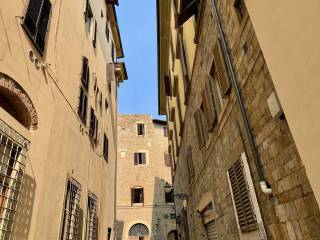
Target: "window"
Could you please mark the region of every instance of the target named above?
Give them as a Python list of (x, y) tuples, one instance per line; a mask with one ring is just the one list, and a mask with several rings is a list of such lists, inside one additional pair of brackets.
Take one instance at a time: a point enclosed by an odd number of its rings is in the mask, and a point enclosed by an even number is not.
[(81, 78), (83, 86), (88, 90), (89, 81), (90, 77), (90, 72), (89, 68), (88, 59), (85, 57), (83, 57), (82, 68)]
[[(15, 212), (17, 211), (17, 203), (20, 192), (25, 166), (25, 160), (26, 150), (23, 146), (29, 142), (24, 142), (23, 138), (20, 134), (16, 132), (0, 120), (0, 221), (1, 225), (0, 232), (0, 239), (11, 239), (11, 234), (12, 228), (14, 221)], [(13, 139), (17, 138), (17, 142)]]
[(97, 207), (97, 198), (91, 193), (88, 194), (88, 198), (87, 217), (87, 239), (90, 240), (97, 240), (98, 238), (98, 226)]
[(195, 174), (194, 169), (193, 161), (192, 156), (192, 150), (190, 145), (188, 148), (187, 156), (186, 157), (188, 169), (189, 176), (191, 179), (194, 175)]
[(109, 43), (110, 34), (109, 25), (107, 24), (109, 24), (107, 20), (106, 22), (105, 31), (107, 40)]
[(66, 195), (64, 203), (63, 212), (63, 218), (61, 230), (61, 240), (74, 239), (76, 240), (79, 239), (78, 234), (79, 223), (80, 203), (80, 184), (76, 182), (76, 181), (72, 179), (68, 179), (67, 184), (67, 188)]
[(184, 45), (183, 38), (181, 31), (179, 31), (178, 36), (179, 55), (179, 57), (181, 62), (181, 66), (183, 75), (184, 88), (185, 92), (185, 98), (187, 101), (188, 97), (189, 89), (190, 82), (188, 70), (186, 54)]
[(171, 167), (171, 157), (169, 153), (166, 153), (165, 152), (164, 157), (165, 166), (170, 167)]
[(115, 47), (113, 42), (112, 41), (111, 48), (111, 52), (112, 62), (115, 62)]
[(168, 203), (173, 203), (174, 201), (174, 195), (173, 188), (170, 188), (172, 189), (168, 192), (165, 191), (165, 202)]
[(215, 105), (214, 98), (211, 87), (210, 86), (211, 82), (206, 82), (204, 90), (202, 92), (202, 99), (205, 117), (209, 132), (213, 130), (217, 120), (216, 114), (216, 110)]
[(206, 232), (207, 232), (208, 240), (217, 240), (219, 239), (216, 225), (216, 221), (214, 220), (211, 221), (205, 224)]
[(137, 126), (137, 135), (140, 136), (144, 136), (145, 134), (145, 125), (142, 123), (138, 123)]
[(96, 38), (97, 34), (97, 22), (98, 21), (94, 20), (93, 27), (92, 40), (94, 48), (96, 48), (96, 40), (97, 36)]
[(174, 213), (170, 213), (170, 219), (176, 219), (176, 214)]
[(252, 231), (258, 228), (256, 217), (252, 203), (248, 184), (244, 168), (244, 164), (241, 158), (236, 161), (232, 167), (228, 171), (228, 176), (230, 188), (232, 195), (233, 203), (237, 214), (238, 222), (240, 229), (243, 233)]
[(95, 114), (94, 115), (94, 111), (92, 107), (91, 109), (90, 120), (90, 127), (89, 132), (91, 137), (95, 140), (99, 139), (98, 138), (98, 121)]
[(171, 81), (171, 76), (169, 75), (165, 75), (164, 78), (165, 94), (167, 96), (172, 96), (172, 92)]
[(180, 95), (178, 92), (177, 96), (176, 101), (177, 99), (177, 105), (179, 118), (180, 128), (179, 132), (179, 136), (182, 136), (184, 128), (184, 125), (182, 113), (181, 102)]
[(178, 15), (177, 19), (176, 26), (179, 27), (185, 23), (188, 19), (194, 15), (197, 20), (198, 13), (198, 9), (200, 5), (200, 0), (183, 0), (185, 1), (181, 1), (181, 9), (179, 14)]
[(223, 55), (221, 45), (219, 37), (214, 48), (213, 55), (214, 57), (212, 65), (210, 72), (211, 77), (217, 81), (219, 87), (219, 91), (221, 96), (221, 98), (226, 96), (227, 95), (229, 91), (231, 86), (230, 83), (227, 69), (225, 64), (225, 60)]
[(141, 164), (145, 165), (146, 163), (146, 153), (138, 152), (140, 153), (134, 153), (134, 165), (143, 165)]
[(164, 137), (168, 137), (168, 128), (167, 127), (163, 127), (163, 129)]
[(106, 239), (111, 240), (111, 234), (112, 230), (109, 226), (108, 229), (108, 238)]
[(105, 160), (108, 161), (108, 154), (109, 146), (108, 139), (105, 133), (104, 135), (103, 150), (103, 155)]
[(142, 187), (136, 187), (131, 189), (132, 199), (132, 204), (143, 203), (144, 203), (144, 192)]
[(139, 223), (132, 226), (129, 231), (129, 236), (131, 240), (132, 236), (135, 240), (137, 236), (137, 240), (144, 240), (144, 237), (148, 237), (149, 235), (149, 229), (143, 224)]
[(235, 0), (234, 3), (234, 7), (236, 11), (236, 13), (239, 23), (241, 23), (247, 11), (244, 0)]
[(91, 32), (93, 25), (92, 27), (93, 23), (93, 15), (91, 7), (89, 3), (89, 0), (86, 0), (85, 18), (86, 27), (86, 31), (89, 32)]
[(197, 136), (198, 140), (199, 148), (201, 148), (205, 146), (208, 138), (208, 128), (205, 116), (204, 109), (204, 104), (202, 103), (199, 109), (195, 111), (194, 117), (196, 129)]
[(23, 24), (23, 26), (29, 36), (41, 54), (43, 53), (45, 46), (45, 42), (48, 24), (51, 10), (51, 4), (49, 0), (30, 0), (29, 3), (24, 19)]

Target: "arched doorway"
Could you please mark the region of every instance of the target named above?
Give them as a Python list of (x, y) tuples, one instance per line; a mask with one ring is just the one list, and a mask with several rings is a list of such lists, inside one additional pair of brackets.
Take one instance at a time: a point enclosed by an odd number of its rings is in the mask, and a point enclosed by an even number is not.
[(177, 231), (175, 230), (173, 230), (169, 232), (167, 236), (167, 240), (177, 240), (178, 239), (177, 236)]
[(15, 81), (4, 73), (0, 73), (0, 107), (3, 109), (19, 122), (21, 124), (28, 129), (37, 129), (38, 122), (38, 118), (35, 109), (31, 100), (22, 87)]
[(141, 223), (137, 223), (132, 226), (129, 231), (129, 239), (132, 240), (148, 240), (149, 238), (149, 230), (147, 226)]

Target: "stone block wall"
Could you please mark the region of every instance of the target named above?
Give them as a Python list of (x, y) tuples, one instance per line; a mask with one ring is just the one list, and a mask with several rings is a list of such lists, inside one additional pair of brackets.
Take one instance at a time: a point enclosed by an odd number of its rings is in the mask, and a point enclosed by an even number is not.
[[(191, 194), (187, 206), (191, 239), (206, 239), (206, 234), (202, 219), (196, 209), (202, 195), (210, 190), (213, 194), (212, 198), (215, 211), (217, 215), (216, 222), (219, 235), (219, 239), (240, 239), (233, 205), (227, 178), (227, 171), (240, 156), (241, 152), (246, 153), (264, 224), (269, 239), (289, 240), (298, 239), (320, 239), (320, 212), (317, 204), (286, 120), (284, 116), (273, 118), (268, 107), (267, 101), (270, 95), (275, 91), (274, 86), (248, 14), (245, 15), (241, 23), (237, 25), (233, 10), (233, 1), (218, 1), (219, 9), (236, 72), (239, 81), (250, 123), (262, 162), (267, 181), (271, 185), (273, 193), (268, 196), (261, 191), (257, 170), (240, 114), (235, 92), (233, 88), (226, 99), (222, 112), (218, 117), (218, 124), (214, 132), (209, 134), (209, 139), (205, 148), (199, 150), (193, 115), (201, 102), (201, 93), (205, 83), (208, 79), (213, 57), (213, 49), (217, 40), (217, 29), (211, 0), (205, 0), (204, 18), (193, 69), (191, 89), (185, 119), (185, 126), (180, 148), (180, 152), (174, 179), (174, 187), (177, 192), (187, 192)], [(191, 145), (195, 175), (190, 182), (186, 160), (187, 150)], [(176, 202), (178, 213), (182, 209), (182, 201), (178, 200)], [(237, 126), (239, 122), (240, 130)]]

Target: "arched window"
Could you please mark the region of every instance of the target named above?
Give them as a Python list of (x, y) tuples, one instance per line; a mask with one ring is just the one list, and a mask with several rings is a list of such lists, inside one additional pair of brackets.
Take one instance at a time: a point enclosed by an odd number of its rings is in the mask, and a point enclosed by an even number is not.
[(0, 106), (20, 123), (25, 127), (29, 129), (37, 129), (38, 120), (36, 112), (34, 107), (29, 97), (23, 89), (18, 83), (8, 76), (0, 72)]
[(149, 236), (149, 230), (146, 225), (139, 223), (134, 225), (130, 228), (129, 232), (129, 236), (132, 237), (142, 237)]
[(177, 238), (177, 231), (175, 230), (173, 230), (169, 232), (167, 238), (167, 240), (176, 240)]

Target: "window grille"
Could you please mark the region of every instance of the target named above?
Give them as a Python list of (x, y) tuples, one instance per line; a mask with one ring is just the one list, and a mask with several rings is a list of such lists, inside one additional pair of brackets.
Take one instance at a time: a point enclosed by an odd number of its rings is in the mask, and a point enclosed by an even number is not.
[(80, 190), (81, 192), (80, 184), (75, 181), (76, 180), (70, 179), (69, 179), (67, 183), (67, 191), (64, 206), (63, 216), (62, 235), (61, 240), (78, 240), (79, 238), (79, 223), (80, 201)]
[(88, 213), (87, 222), (88, 240), (97, 240), (98, 238), (98, 226), (97, 207), (97, 199), (93, 194), (89, 193), (88, 198)]
[(130, 238), (131, 236), (138, 237), (149, 236), (149, 229), (143, 224), (139, 223), (134, 225), (130, 228), (129, 233)]
[(25, 168), (26, 154), (27, 150), (26, 147), (29, 143), (18, 133), (12, 129), (1, 120), (0, 121), (0, 239), (10, 239), (11, 234), (16, 210)]

